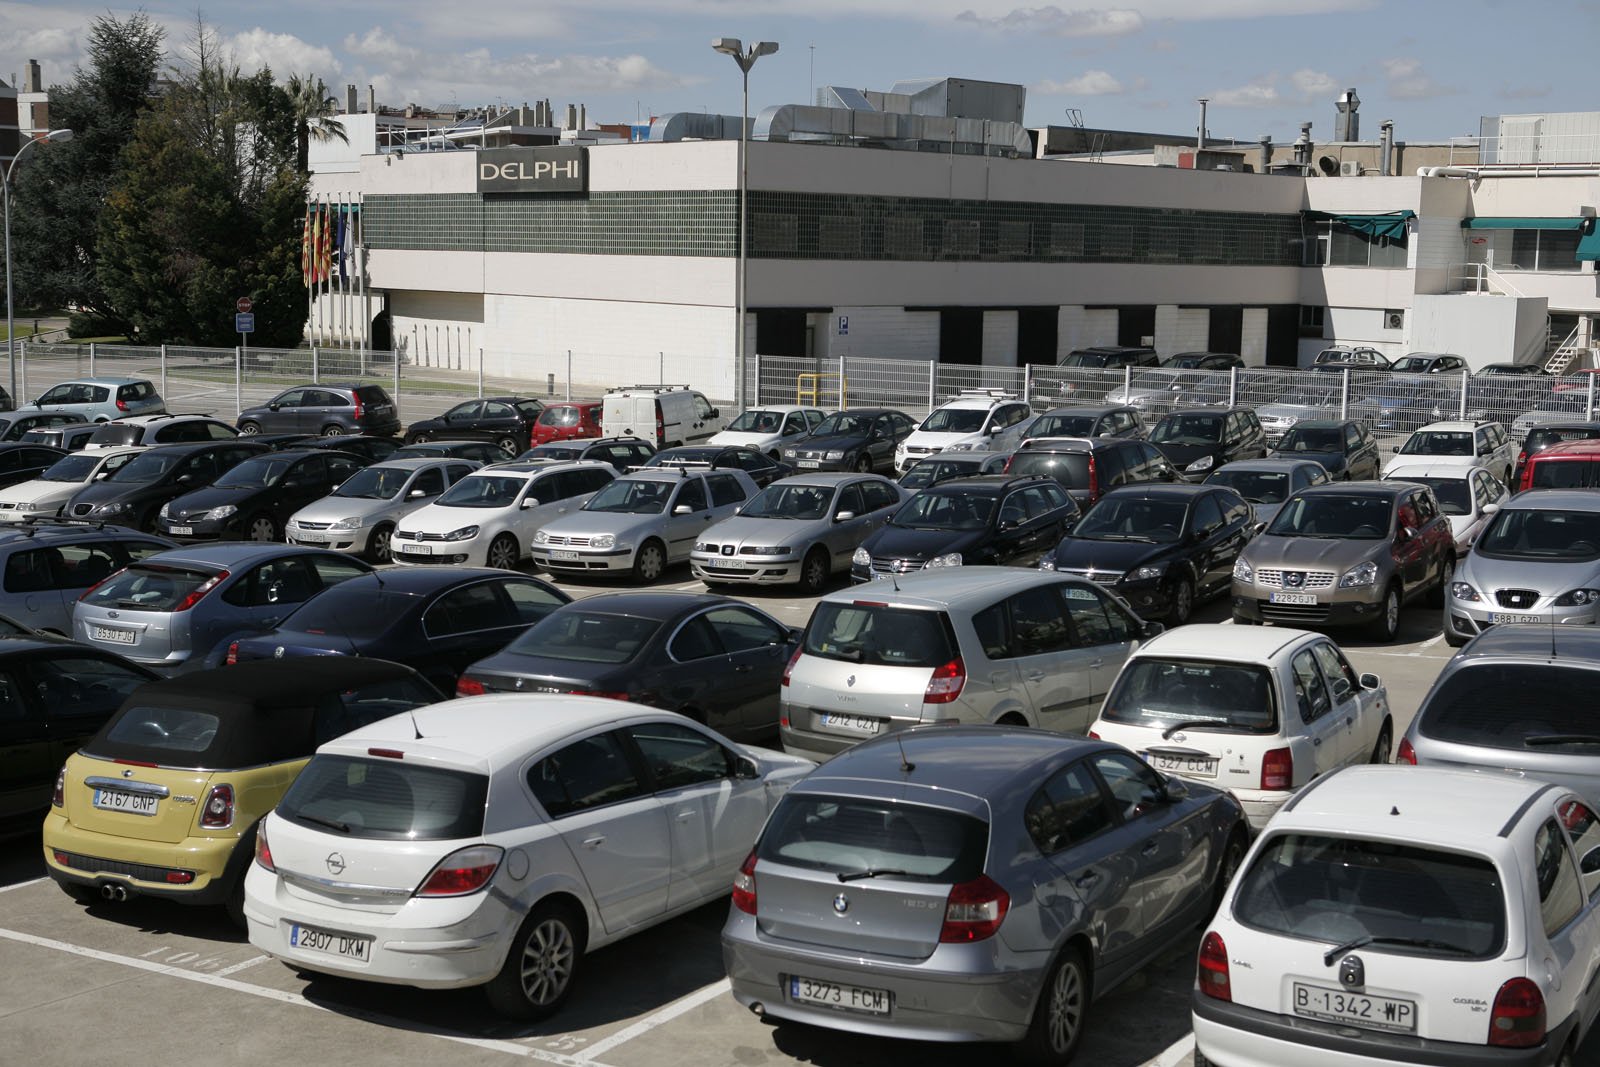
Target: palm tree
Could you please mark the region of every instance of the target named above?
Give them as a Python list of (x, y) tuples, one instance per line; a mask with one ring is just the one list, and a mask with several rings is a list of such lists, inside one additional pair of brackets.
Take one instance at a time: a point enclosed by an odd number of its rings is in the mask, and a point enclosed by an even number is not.
[(296, 129), (297, 147), (297, 167), (302, 174), (308, 171), (308, 152), (310, 141), (326, 142), (336, 140), (348, 145), (349, 139), (342, 122), (336, 117), (336, 100), (330, 96), (328, 88), (318, 75), (290, 76), (286, 87), (292, 103)]

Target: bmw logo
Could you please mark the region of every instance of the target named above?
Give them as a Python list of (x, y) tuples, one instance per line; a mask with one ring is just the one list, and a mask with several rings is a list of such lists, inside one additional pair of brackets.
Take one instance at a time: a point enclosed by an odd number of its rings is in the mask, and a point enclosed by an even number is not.
[(850, 903), (846, 893), (840, 892), (833, 898), (832, 907), (836, 914), (843, 915), (849, 910)]

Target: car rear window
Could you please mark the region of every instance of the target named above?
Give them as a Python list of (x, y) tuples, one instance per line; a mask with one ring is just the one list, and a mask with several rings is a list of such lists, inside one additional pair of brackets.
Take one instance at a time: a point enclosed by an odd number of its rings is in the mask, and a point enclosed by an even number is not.
[(1234, 917), (1245, 926), (1273, 933), (1354, 947), (1359, 938), (1366, 950), (1448, 958), (1479, 959), (1498, 955), (1505, 941), (1506, 909), (1500, 875), (1487, 858), (1414, 845), (1352, 837), (1283, 833), (1269, 837), (1241, 879), (1233, 907)]
[(89, 445), (98, 447), (131, 445), (139, 443), (144, 428), (133, 424), (120, 424), (112, 422), (103, 424), (93, 432), (89, 439)]
[(913, 881), (937, 883), (969, 882), (983, 873), (989, 835), (986, 821), (949, 809), (877, 799), (789, 793), (778, 806), (760, 840), (757, 859), (847, 876), (873, 871)]
[(805, 635), (804, 648), (806, 654), (826, 659), (866, 665), (936, 668), (956, 658), (947, 617), (940, 611), (899, 608), (869, 602), (857, 601), (852, 603), (824, 602), (818, 605)]
[(659, 630), (662, 624), (658, 620), (605, 612), (568, 609), (554, 612), (529, 629), (508, 645), (505, 651), (530, 656), (577, 662), (602, 663), (623, 663), (633, 658), (641, 647)]
[(195, 709), (175, 707), (133, 706), (123, 711), (108, 727), (104, 735), (93, 747), (96, 753), (116, 758), (120, 751), (127, 747), (179, 754), (194, 754), (203, 752), (212, 746), (220, 723), (219, 716)]
[(1593, 691), (1600, 672), (1543, 662), (1536, 664), (1471, 663), (1451, 673), (1427, 699), (1418, 714), (1418, 730), (1425, 737), (1441, 741), (1521, 751), (1540, 751), (1593, 756), (1600, 752), (1600, 715), (1587, 700), (1574, 699), (1574, 694)]
[(354, 392), (364, 405), (372, 406), (387, 405), (392, 406), (392, 401), (388, 393), (380, 386), (359, 386)]
[(488, 780), (485, 775), (459, 770), (423, 766), (394, 759), (316, 755), (301, 773), (275, 810), (278, 815), (305, 826), (364, 839), (451, 840), (482, 835)]
[(315, 705), (315, 744), (320, 744), (371, 723), (416, 708), (442, 701), (442, 696), (420, 677), (402, 677), (371, 682), (338, 692), (325, 694)]
[(85, 603), (142, 611), (170, 611), (214, 576), (203, 571), (148, 565), (135, 565), (127, 568), (92, 590), (83, 599)]
[(1014, 476), (1038, 476), (1049, 477), (1070, 488), (1088, 489), (1090, 457), (1088, 452), (1072, 452), (1060, 453), (1037, 451), (1020, 451), (1011, 460), (1007, 473)]
[(579, 425), (581, 408), (567, 406), (552, 406), (544, 409), (536, 421), (539, 426), (567, 427)]
[(1593, 458), (1572, 458), (1550, 456), (1540, 457), (1533, 462), (1530, 480), (1530, 488), (1554, 488), (1558, 489), (1585, 488), (1595, 485), (1595, 465), (1597, 460)]
[(369, 640), (381, 636), (413, 613), (421, 600), (414, 594), (385, 590), (377, 583), (370, 580), (343, 582), (309, 599), (281, 623), (282, 630), (354, 640)]
[(1236, 733), (1271, 734), (1277, 731), (1278, 715), (1271, 678), (1264, 667), (1193, 660), (1135, 658), (1119, 676), (1100, 714), (1106, 721), (1166, 729), (1182, 724), (1203, 730), (1210, 723)]

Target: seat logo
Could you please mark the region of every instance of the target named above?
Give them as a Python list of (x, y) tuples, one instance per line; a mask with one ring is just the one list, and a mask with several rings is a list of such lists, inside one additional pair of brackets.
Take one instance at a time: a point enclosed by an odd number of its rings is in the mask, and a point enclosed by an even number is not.
[(274, 650), (274, 658), (279, 659), (283, 658), (285, 651), (285, 646), (277, 646)]
[(346, 862), (343, 856), (337, 852), (332, 852), (326, 858), (325, 863), (328, 870), (335, 875), (341, 875), (346, 868)]
[(843, 915), (849, 910), (850, 903), (846, 893), (840, 892), (833, 898), (832, 907), (836, 914)]

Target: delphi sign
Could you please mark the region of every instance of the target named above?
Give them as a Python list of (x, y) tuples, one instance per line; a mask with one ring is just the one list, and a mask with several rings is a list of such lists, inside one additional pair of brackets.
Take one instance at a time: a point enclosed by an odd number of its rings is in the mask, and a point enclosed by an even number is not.
[(585, 151), (582, 147), (510, 147), (484, 150), (477, 153), (477, 191), (481, 193), (520, 193), (581, 192), (585, 190), (587, 162)]

